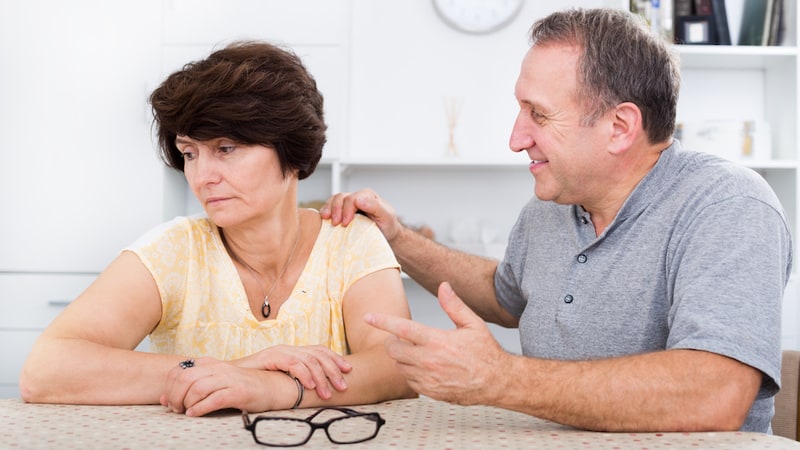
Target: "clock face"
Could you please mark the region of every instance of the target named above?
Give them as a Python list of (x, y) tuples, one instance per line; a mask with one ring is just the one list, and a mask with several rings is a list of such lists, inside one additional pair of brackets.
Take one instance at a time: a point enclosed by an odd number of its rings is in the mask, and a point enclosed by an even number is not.
[(463, 32), (477, 34), (484, 34), (498, 30), (506, 25), (514, 19), (521, 9), (524, 0), (432, 0), (434, 8), (443, 21), (452, 27)]

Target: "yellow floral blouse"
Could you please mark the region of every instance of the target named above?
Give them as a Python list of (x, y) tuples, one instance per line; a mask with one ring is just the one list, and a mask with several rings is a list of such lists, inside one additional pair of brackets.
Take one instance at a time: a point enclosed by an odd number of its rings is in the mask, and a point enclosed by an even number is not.
[(289, 298), (283, 304), (274, 320), (259, 321), (253, 316), (241, 281), (233, 263), (223, 244), (217, 227), (207, 218), (177, 218), (150, 231), (125, 250), (135, 252), (153, 276), (160, 292), (162, 304), (162, 318), (150, 337), (152, 352), (193, 356), (209, 356), (224, 360), (241, 358), (273, 345), (323, 345), (340, 354), (348, 351), (343, 319), (342, 304), (344, 294), (353, 283), (370, 273), (387, 268), (399, 268), (399, 264), (381, 233), (369, 219), (358, 215), (348, 227), (332, 227), (329, 221), (323, 221), (319, 235), (304, 269)]

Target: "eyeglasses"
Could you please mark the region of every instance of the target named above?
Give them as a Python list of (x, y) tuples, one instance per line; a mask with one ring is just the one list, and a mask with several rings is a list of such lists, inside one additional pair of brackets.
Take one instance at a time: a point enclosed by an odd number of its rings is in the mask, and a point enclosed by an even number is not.
[[(336, 444), (352, 444), (366, 441), (376, 437), (381, 426), (387, 422), (377, 413), (364, 413), (348, 408), (329, 407), (320, 409), (305, 419), (259, 415), (251, 422), (247, 411), (242, 411), (242, 417), (244, 428), (252, 432), (254, 439), (258, 444), (277, 447), (290, 447), (303, 445), (309, 441), (314, 432), (318, 429), (324, 429), (329, 440)], [(316, 423), (312, 421), (326, 411), (332, 411), (344, 414), (324, 422)]]

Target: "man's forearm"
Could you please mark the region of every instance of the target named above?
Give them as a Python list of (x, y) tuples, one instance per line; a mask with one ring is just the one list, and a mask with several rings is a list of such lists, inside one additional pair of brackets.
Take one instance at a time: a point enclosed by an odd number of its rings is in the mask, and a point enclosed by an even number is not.
[(466, 304), (485, 320), (507, 327), (517, 327), (518, 320), (498, 305), (494, 289), (494, 275), (498, 264), (496, 260), (466, 253), (446, 247), (433, 241), (410, 229), (404, 227), (398, 235), (389, 242), (403, 269), (408, 275), (432, 294), (436, 295), (439, 285), (447, 280)]
[(498, 387), (494, 392), (496, 397), (488, 403), (583, 429), (606, 431), (718, 431), (739, 429), (747, 416), (761, 383), (761, 372), (732, 359), (708, 352), (689, 350), (672, 350), (653, 353), (592, 361), (551, 361), (511, 355), (511, 365), (503, 368), (503, 372), (497, 374)]

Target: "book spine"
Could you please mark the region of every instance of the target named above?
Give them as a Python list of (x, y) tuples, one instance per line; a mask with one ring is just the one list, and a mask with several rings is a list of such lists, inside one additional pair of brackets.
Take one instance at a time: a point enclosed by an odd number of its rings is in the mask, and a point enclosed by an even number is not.
[(693, 0), (674, 0), (674, 13), (675, 17), (687, 16), (691, 16), (693, 13)]
[(731, 37), (728, 24), (727, 13), (725, 6), (725, 0), (712, 0), (712, 14), (714, 21), (714, 26), (716, 31), (717, 41), (716, 43), (720, 45), (731, 45)]
[(701, 16), (705, 15), (709, 16), (713, 14), (713, 7), (712, 0), (694, 0), (694, 6), (695, 12), (694, 10), (695, 15), (699, 15)]

